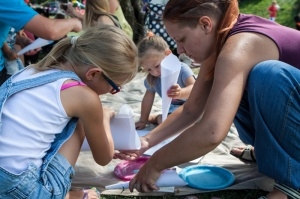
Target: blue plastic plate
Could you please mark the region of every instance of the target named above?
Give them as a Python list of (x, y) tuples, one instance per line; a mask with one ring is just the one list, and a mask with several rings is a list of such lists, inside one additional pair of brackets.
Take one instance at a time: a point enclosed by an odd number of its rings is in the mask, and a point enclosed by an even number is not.
[(186, 167), (180, 171), (179, 175), (188, 185), (189, 186), (199, 189), (210, 190), (216, 190), (225, 188), (229, 186), (234, 182), (235, 178), (233, 174), (233, 173), (228, 170), (221, 167), (209, 165), (192, 165), (194, 166), (190, 166)]

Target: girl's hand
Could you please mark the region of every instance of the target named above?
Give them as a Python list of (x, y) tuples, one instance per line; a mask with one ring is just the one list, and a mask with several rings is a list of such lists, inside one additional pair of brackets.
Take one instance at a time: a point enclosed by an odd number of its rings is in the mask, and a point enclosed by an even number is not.
[(130, 160), (134, 160), (141, 156), (144, 152), (148, 150), (149, 144), (147, 140), (143, 137), (140, 137), (141, 147), (139, 150), (135, 150), (121, 151), (116, 151), (113, 158), (115, 159)]
[(181, 99), (181, 87), (177, 84), (172, 86), (171, 86), (169, 90), (167, 92), (168, 97), (175, 99)]
[(7, 59), (11, 61), (17, 59), (18, 57), (17, 53), (13, 50), (12, 50), (8, 52), (6, 52), (5, 57), (6, 55)]
[(41, 52), (41, 48), (36, 48), (38, 49), (34, 49), (29, 51), (25, 53), (25, 55), (30, 56), (36, 55), (40, 50)]
[(109, 118), (110, 119), (114, 117), (115, 115), (115, 111), (109, 108), (107, 108), (103, 107), (103, 114), (105, 118)]
[(135, 125), (136, 129), (140, 130), (145, 128), (147, 124), (147, 123), (143, 121), (139, 121), (135, 123)]

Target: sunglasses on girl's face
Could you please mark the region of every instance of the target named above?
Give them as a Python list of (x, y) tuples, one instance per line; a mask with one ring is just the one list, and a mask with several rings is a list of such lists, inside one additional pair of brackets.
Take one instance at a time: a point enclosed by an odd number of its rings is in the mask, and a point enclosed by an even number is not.
[(111, 94), (115, 94), (121, 91), (121, 86), (117, 86), (114, 82), (105, 75), (103, 74), (104, 79), (114, 88), (110, 91)]

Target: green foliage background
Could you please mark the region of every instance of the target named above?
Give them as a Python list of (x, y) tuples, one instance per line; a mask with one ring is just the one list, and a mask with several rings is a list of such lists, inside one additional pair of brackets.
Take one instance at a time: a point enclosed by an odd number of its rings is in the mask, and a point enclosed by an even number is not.
[[(280, 9), (277, 14), (276, 21), (277, 23), (290, 27), (295, 28), (294, 15), (295, 17), (300, 10), (300, 0), (277, 0), (278, 5), (279, 3)], [(267, 9), (271, 4), (273, 0), (239, 0), (239, 4), (241, 13), (250, 14), (254, 14), (265, 18), (269, 18), (269, 15)]]

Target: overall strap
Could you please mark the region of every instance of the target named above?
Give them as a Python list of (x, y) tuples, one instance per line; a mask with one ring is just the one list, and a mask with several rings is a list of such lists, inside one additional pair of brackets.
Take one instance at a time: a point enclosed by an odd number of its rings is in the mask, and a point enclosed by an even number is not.
[(20, 91), (31, 88), (40, 86), (57, 80), (63, 78), (70, 78), (79, 81), (81, 81), (79, 77), (73, 72), (69, 71), (58, 71), (60, 72), (56, 72), (40, 76), (35, 78), (23, 80), (16, 82), (11, 84), (11, 88), (9, 89), (8, 96), (12, 95)]
[(63, 78), (70, 78), (79, 81), (81, 81), (79, 77), (73, 72), (69, 71), (59, 71), (44, 75), (34, 78), (23, 80), (16, 82), (12, 82), (12, 77), (13, 77), (21, 72), (27, 68), (24, 68), (24, 69), (20, 71), (16, 74), (11, 77), (1, 85), (0, 90), (0, 130), (1, 132), (2, 120), (2, 112), (3, 106), (8, 97), (9, 97), (14, 94), (23, 90), (28, 89), (46, 84), (57, 80)]

